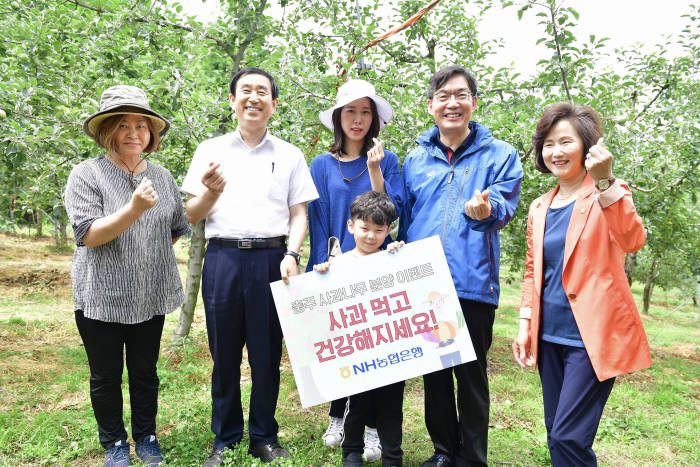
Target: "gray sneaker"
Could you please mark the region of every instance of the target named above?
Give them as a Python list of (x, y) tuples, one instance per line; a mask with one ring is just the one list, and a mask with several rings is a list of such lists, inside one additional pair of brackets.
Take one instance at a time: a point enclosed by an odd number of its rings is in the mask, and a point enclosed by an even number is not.
[(130, 444), (124, 440), (119, 440), (110, 448), (106, 449), (105, 467), (125, 467), (131, 465), (130, 450)]

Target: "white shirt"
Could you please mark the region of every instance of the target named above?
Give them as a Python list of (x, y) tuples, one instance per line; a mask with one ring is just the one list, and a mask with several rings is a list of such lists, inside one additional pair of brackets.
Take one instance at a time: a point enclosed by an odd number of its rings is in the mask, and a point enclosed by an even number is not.
[(181, 189), (186, 194), (201, 196), (206, 188), (200, 181), (210, 162), (221, 164), (220, 170), (226, 180), (225, 188), (206, 219), (205, 237), (240, 238), (268, 238), (289, 235), (290, 207), (300, 203), (309, 202), (319, 197), (302, 152), (296, 147), (272, 135), (268, 130), (259, 145), (250, 148), (237, 131), (204, 141), (197, 147)]

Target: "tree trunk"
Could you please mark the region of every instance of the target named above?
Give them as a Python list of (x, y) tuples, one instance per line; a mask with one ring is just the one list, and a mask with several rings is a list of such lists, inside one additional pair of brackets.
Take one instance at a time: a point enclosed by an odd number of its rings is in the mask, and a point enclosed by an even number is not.
[(62, 206), (57, 208), (58, 213), (57, 218), (57, 225), (56, 246), (63, 247), (67, 246), (67, 216), (64, 208)]
[(632, 283), (632, 279), (636, 262), (637, 252), (634, 253), (626, 254), (625, 259), (625, 263), (624, 268), (628, 280), (628, 284), (631, 288)]
[(36, 214), (35, 218), (36, 222), (36, 227), (37, 231), (36, 233), (36, 237), (39, 238), (43, 236), (43, 215), (41, 211), (42, 210), (36, 210)]
[(189, 254), (186, 283), (185, 288), (185, 301), (182, 305), (178, 323), (173, 335), (171, 342), (174, 344), (181, 344), (189, 333), (193, 319), (201, 281), (202, 267), (205, 248), (205, 240), (204, 221), (201, 221), (192, 227), (191, 245), (189, 249)]
[(17, 232), (15, 228), (14, 217), (15, 202), (14, 200), (10, 208), (9, 215), (10, 219), (10, 223), (13, 233)]
[(658, 259), (654, 258), (650, 267), (647, 273), (643, 295), (643, 313), (647, 315), (649, 311), (650, 301), (653, 289), (653, 282), (656, 276), (655, 273), (657, 261)]

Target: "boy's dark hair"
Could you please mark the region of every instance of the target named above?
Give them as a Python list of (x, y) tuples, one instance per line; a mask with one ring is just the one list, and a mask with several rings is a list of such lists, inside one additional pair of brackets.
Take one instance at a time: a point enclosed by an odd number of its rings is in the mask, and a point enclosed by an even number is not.
[[(345, 136), (341, 124), (341, 113), (345, 106), (334, 110), (332, 117), (334, 136), (334, 143), (329, 147), (329, 152), (342, 156), (347, 154), (345, 150)], [(374, 144), (372, 139), (377, 137), (379, 133), (380, 120), (376, 105), (373, 99), (369, 98), (372, 117), (372, 122), (368, 131), (364, 139), (363, 146), (360, 152), (360, 156), (365, 156)]]
[(585, 166), (585, 156), (588, 152), (591, 146), (595, 145), (602, 134), (602, 128), (601, 119), (598, 113), (592, 108), (588, 106), (576, 106), (568, 102), (558, 102), (547, 107), (540, 118), (532, 138), (535, 155), (535, 165), (536, 169), (543, 173), (551, 173), (549, 169), (545, 165), (542, 153), (545, 139), (554, 126), (561, 121), (569, 121), (575, 129), (582, 141), (583, 149), (582, 153), (581, 164)]
[(466, 80), (472, 96), (476, 97), (478, 92), (476, 80), (474, 76), (470, 71), (463, 67), (458, 65), (450, 65), (442, 68), (433, 74), (433, 75), (430, 79), (427, 91), (427, 96), (429, 100), (432, 100), (435, 92), (445, 85), (446, 82), (455, 75), (462, 75)]
[(248, 67), (241, 70), (233, 76), (232, 80), (231, 80), (229, 89), (231, 94), (235, 97), (236, 85), (238, 80), (243, 76), (250, 74), (258, 74), (266, 77), (270, 82), (272, 99), (277, 99), (279, 94), (279, 88), (276, 82), (272, 76), (267, 72), (259, 68), (255, 67)]
[(389, 226), (396, 218), (396, 209), (393, 202), (388, 195), (374, 191), (369, 191), (357, 196), (350, 206), (350, 217), (352, 221), (359, 219), (366, 222), (370, 221), (378, 225), (384, 225)]

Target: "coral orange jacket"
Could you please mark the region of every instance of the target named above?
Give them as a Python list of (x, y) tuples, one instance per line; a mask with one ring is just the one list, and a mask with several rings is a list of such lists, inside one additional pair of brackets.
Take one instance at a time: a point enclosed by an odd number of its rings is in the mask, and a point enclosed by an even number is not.
[[(646, 232), (634, 206), (629, 188), (624, 182), (618, 180), (601, 194), (597, 192), (592, 178), (586, 175), (576, 200), (566, 235), (562, 282), (583, 342), (597, 377), (601, 381), (629, 372), (650, 367), (651, 359), (648, 341), (624, 271), (624, 255), (641, 249), (646, 239)], [(543, 276), (543, 243), (547, 211), (558, 188), (558, 187), (534, 200), (530, 207), (527, 228), (527, 246), (526, 270), (523, 282), (521, 311), (531, 311), (530, 331), (531, 355), (537, 360), (541, 296)]]

